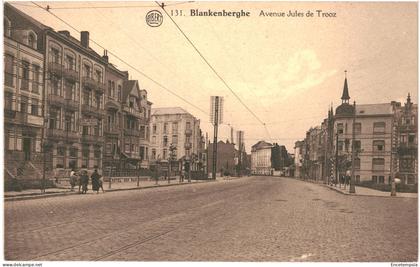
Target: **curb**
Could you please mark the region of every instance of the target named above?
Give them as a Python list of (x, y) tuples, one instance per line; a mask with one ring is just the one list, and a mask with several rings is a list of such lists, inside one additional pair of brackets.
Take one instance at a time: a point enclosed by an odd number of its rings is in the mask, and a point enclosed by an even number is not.
[(383, 195), (370, 195), (360, 194), (354, 193), (356, 194), (346, 192), (334, 187), (329, 186), (325, 185), (323, 185), (331, 190), (335, 191), (344, 195), (356, 196), (365, 197), (378, 197), (395, 199), (396, 198), (402, 198), (415, 199), (419, 197), (411, 197), (398, 195), (398, 193), (397, 192), (397, 196)]
[[(64, 196), (69, 195), (79, 195), (79, 193), (70, 191), (68, 192), (51, 193), (45, 194), (29, 195), (25, 196), (7, 197), (3, 197), (4, 202), (16, 201), (27, 200), (56, 197)], [(109, 193), (121, 191), (126, 191), (139, 190), (155, 188), (166, 187), (174, 186), (187, 185), (215, 182), (217, 182), (217, 180), (208, 180), (210, 181), (201, 182), (181, 183), (165, 184), (159, 185), (155, 185), (143, 187), (122, 188), (118, 189), (110, 189), (104, 191), (107, 193)]]

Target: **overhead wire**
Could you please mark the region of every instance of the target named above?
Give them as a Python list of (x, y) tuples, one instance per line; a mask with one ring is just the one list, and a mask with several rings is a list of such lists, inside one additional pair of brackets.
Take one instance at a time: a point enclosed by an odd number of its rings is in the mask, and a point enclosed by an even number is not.
[[(189, 101), (183, 97), (174, 92), (159, 82), (154, 79), (144, 72), (138, 69), (131, 64), (126, 61), (113, 52), (107, 49), (94, 40), (90, 38), (88, 39), (101, 48), (107, 50), (109, 54), (113, 56), (121, 62), (125, 64), (135, 71), (165, 90), (183, 101), (188, 104), (207, 115), (208, 115), (208, 112), (194, 104)], [(57, 15), (43, 7), (32, 1), (30, 2), (35, 5), (49, 13), (69, 27), (76, 31), (76, 32), (80, 33), (81, 31), (76, 28), (66, 21)]]

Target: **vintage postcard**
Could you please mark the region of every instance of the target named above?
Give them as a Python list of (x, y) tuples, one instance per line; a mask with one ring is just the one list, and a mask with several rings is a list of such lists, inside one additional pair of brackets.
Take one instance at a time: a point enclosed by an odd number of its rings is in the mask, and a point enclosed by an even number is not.
[(3, 6), (3, 157), (4, 233), (3, 266), (33, 266), (116, 261), (122, 264), (133, 262), (274, 262), (287, 265), (292, 262), (377, 263), (384, 266), (417, 266), (418, 256), (418, 2), (269, 2), (157, 1), (153, 2), (77, 1), (4, 1)]

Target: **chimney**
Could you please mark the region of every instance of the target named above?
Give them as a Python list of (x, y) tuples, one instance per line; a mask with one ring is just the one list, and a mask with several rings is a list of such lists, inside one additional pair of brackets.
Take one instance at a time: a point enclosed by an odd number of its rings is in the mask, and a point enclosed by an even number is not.
[(67, 37), (67, 38), (70, 37), (70, 32), (66, 30), (61, 30), (63, 31), (58, 31), (58, 33), (63, 35)]
[(108, 59), (107, 50), (104, 50), (104, 55), (102, 57), (108, 64), (109, 57)]
[(87, 31), (81, 31), (81, 43), (83, 47), (88, 48), (89, 46), (89, 32)]

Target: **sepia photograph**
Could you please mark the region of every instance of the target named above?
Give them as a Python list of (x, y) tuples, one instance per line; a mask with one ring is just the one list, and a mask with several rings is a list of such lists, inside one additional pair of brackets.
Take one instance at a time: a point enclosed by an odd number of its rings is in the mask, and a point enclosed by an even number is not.
[(418, 2), (182, 1), (3, 1), (3, 116), (3, 155), (0, 159), (3, 168), (2, 266), (100, 265), (164, 263), (168, 264), (258, 264), (295, 265), (344, 264), (410, 267), (418, 264)]

